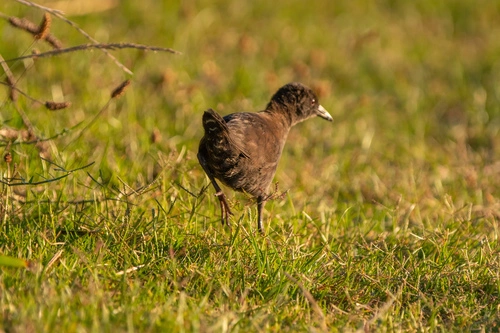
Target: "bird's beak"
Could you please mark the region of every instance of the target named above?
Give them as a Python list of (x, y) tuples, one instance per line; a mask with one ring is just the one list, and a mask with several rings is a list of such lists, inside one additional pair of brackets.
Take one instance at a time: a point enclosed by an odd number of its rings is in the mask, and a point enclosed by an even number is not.
[(317, 111), (317, 115), (320, 117), (329, 121), (333, 121), (333, 119), (331, 115), (329, 113), (323, 106), (319, 105)]

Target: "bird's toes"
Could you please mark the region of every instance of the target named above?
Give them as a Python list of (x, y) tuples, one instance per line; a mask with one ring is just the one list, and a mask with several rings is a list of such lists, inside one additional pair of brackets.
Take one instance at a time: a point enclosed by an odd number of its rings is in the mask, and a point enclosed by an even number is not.
[(233, 214), (229, 208), (229, 207), (226, 201), (224, 200), (223, 202), (221, 199), (221, 221), (222, 225), (225, 225), (230, 226), (230, 224), (229, 219), (232, 214), (233, 216)]
[(229, 219), (229, 214), (226, 213), (228, 212), (224, 213), (223, 213), (221, 217), (221, 224), (224, 226), (232, 227), (231, 226)]

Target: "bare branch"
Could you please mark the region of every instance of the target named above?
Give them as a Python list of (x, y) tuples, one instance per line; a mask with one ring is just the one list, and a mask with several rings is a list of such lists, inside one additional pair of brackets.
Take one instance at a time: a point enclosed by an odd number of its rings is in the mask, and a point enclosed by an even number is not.
[(28, 6), (37, 8), (50, 13), (54, 15), (63, 15), (63, 12), (48, 7), (42, 6), (38, 4), (29, 1), (23, 0), (14, 0), (20, 3)]
[(10, 89), (10, 93), (9, 98), (14, 102), (16, 101), (18, 96), (17, 92), (17, 88), (15, 86), (16, 80), (15, 80), (12, 72), (7, 64), (4, 60), (2, 56), (0, 54), (0, 62), (1, 64), (7, 79), (6, 78), (6, 83), (3, 84), (7, 85)]
[(8, 186), (20, 186), (25, 185), (23, 186), (29, 185), (33, 186), (35, 185), (39, 185), (56, 181), (67, 177), (71, 174), (75, 172), (89, 167), (95, 163), (96, 162), (92, 162), (84, 166), (76, 168), (65, 172), (67, 173), (61, 176), (41, 181), (37, 182), (32, 182), (32, 178), (27, 182), (22, 179), (18, 182), (14, 183), (0, 179), (0, 183), (4, 184)]
[[(12, 145), (12, 146), (21, 144), (25, 145), (30, 144), (36, 144), (41, 142), (50, 141), (66, 135), (72, 132), (76, 128), (80, 126), (84, 122), (82, 121), (68, 129), (64, 129), (60, 132), (50, 137), (46, 138), (37, 138), (34, 140), (29, 141), (29, 137), (30, 135), (27, 130), (17, 130), (9, 127), (3, 126), (0, 130), (0, 136), (4, 137), (8, 142), (0, 141), (0, 147)], [(20, 138), (20, 141), (12, 142), (12, 140), (16, 140)]]
[(0, 61), (0, 63), (9, 62), (32, 58), (50, 57), (65, 53), (75, 52), (78, 51), (92, 49), (107, 49), (111, 50), (122, 49), (136, 49), (148, 51), (161, 52), (166, 52), (176, 54), (182, 54), (182, 53), (173, 49), (169, 48), (150, 46), (141, 44), (129, 43), (110, 43), (106, 44), (84, 44), (66, 48), (49, 51), (36, 54), (27, 55), (19, 57), (6, 60)]
[[(81, 28), (77, 26), (77, 24), (70, 20), (65, 17), (62, 12), (54, 9), (42, 6), (27, 0), (14, 0), (25, 5), (37, 8), (46, 11), (62, 20), (71, 26), (93, 43), (99, 44), (99, 42), (93, 38)], [(102, 49), (103, 52), (115, 62), (115, 64), (127, 73), (133, 75), (133, 72), (125, 66), (120, 62), (112, 55), (105, 49)]]
[[(32, 97), (15, 86), (13, 85), (12, 84), (8, 78), (7, 81), (8, 82), (4, 82), (0, 81), (0, 85), (4, 85), (9, 87), (10, 89), (16, 91), (14, 92), (19, 93), (24, 96), (30, 100), (35, 103), (42, 104), (44, 104), (45, 103)], [(2, 59), (0, 55), (0, 62), (4, 61)]]

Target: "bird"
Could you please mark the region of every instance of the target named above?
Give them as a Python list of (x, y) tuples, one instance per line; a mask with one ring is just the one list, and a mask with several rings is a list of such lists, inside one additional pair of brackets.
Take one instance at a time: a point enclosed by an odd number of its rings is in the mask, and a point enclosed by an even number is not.
[(221, 223), (230, 226), (229, 216), (233, 215), (225, 195), (216, 180), (232, 189), (249, 194), (256, 199), (257, 207), (257, 226), (260, 233), (264, 233), (262, 212), (265, 201), (269, 198), (268, 190), (274, 176), (289, 132), (292, 126), (305, 120), (316, 116), (332, 122), (333, 118), (327, 110), (319, 103), (318, 98), (311, 88), (297, 82), (292, 82), (283, 86), (274, 94), (264, 110), (257, 112), (239, 112), (230, 114), (223, 117), (211, 108), (203, 112), (202, 121), (204, 135), (200, 141), (197, 155), (198, 161), (215, 189), (215, 196), (219, 199), (221, 210)]

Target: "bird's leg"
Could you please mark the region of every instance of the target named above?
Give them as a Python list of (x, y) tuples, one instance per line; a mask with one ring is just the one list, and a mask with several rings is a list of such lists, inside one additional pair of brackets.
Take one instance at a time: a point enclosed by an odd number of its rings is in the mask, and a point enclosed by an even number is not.
[(207, 167), (205, 159), (198, 154), (198, 158), (201, 166), (209, 178), (216, 191), (216, 195), (219, 200), (221, 208), (221, 221), (222, 225), (227, 224), (225, 225), (230, 226), (229, 220), (229, 216), (233, 214), (230, 209), (229, 205), (224, 194), (216, 181), (214, 177)]
[(216, 191), (215, 196), (219, 199), (221, 210), (221, 221), (222, 225), (227, 224), (225, 225), (230, 226), (229, 220), (229, 216), (233, 214), (230, 209), (229, 205), (224, 194), (215, 179), (211, 174), (207, 173), (208, 176), (210, 180)]
[(229, 205), (224, 194), (218, 185), (214, 180), (212, 183), (216, 189), (217, 192), (216, 192), (215, 196), (219, 199), (221, 208), (221, 222), (224, 226), (225, 223), (228, 226), (230, 226), (229, 220), (229, 216), (233, 214), (230, 209)]
[(262, 219), (262, 211), (265, 200), (263, 196), (259, 196), (258, 198), (257, 196), (257, 205), (258, 219), (257, 224), (258, 222), (258, 229), (261, 234), (264, 234), (264, 231)]

